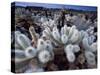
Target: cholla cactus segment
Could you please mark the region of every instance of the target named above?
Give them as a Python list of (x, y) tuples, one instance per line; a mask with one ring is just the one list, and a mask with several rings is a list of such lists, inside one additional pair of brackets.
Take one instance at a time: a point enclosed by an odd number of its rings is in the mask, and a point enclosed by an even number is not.
[(92, 35), (94, 32), (94, 27), (90, 26), (86, 31), (89, 35)]
[(50, 40), (46, 40), (45, 43), (45, 50), (49, 51), (51, 55), (51, 60), (55, 59), (54, 58), (54, 49), (53, 51), (54, 48), (51, 41)]
[(15, 31), (14, 33), (15, 37), (15, 41), (16, 41), (19, 34), (21, 34), (21, 32), (19, 31)]
[(43, 29), (42, 36), (41, 35), (42, 39), (44, 36), (46, 39), (50, 39), (51, 33), (51, 32), (50, 28), (46, 27), (44, 31)]
[(39, 52), (38, 57), (39, 61), (44, 64), (48, 62), (49, 60), (50, 62), (51, 57), (50, 52), (46, 50), (43, 50)]
[(90, 51), (95, 52), (97, 51), (97, 42), (95, 42), (91, 44), (90, 47), (91, 48)]
[(29, 31), (32, 37), (32, 39), (37, 40), (37, 38), (35, 30), (33, 26), (30, 26)]
[(64, 34), (68, 34), (67, 25), (64, 25)]
[(64, 51), (65, 49), (66, 56), (69, 62), (74, 62), (75, 60), (75, 54), (73, 54), (80, 51), (80, 47), (77, 45), (68, 44), (65, 48)]
[(54, 27), (52, 33), (53, 38), (59, 42), (60, 42), (60, 34), (57, 28), (58, 27)]
[[(54, 57), (53, 49), (52, 42), (50, 40), (46, 40), (44, 41), (43, 39), (39, 39), (39, 41), (37, 47), (38, 52), (39, 50), (38, 58), (39, 58), (41, 62), (45, 63), (46, 62), (53, 59)], [(45, 54), (47, 56), (48, 53), (48, 58), (50, 55), (50, 58), (48, 59), (46, 58), (46, 61), (45, 58), (44, 59)], [(43, 60), (43, 62), (41, 58), (44, 58)], [(42, 57), (39, 56), (43, 55), (42, 56)], [(42, 43), (41, 44), (41, 42), (42, 42)], [(45, 50), (46, 50), (46, 51), (45, 52)], [(44, 55), (43, 54), (44, 52)]]
[(15, 36), (15, 49), (22, 49), (20, 45), (18, 43), (17, 39), (20, 33), (21, 35), (21, 32), (20, 31), (16, 31), (14, 32)]
[(73, 50), (73, 45), (70, 44), (65, 47), (66, 58), (67, 58), (69, 62), (74, 62), (75, 58), (75, 56)]
[(71, 63), (75, 61), (75, 54), (72, 52), (68, 52), (66, 56), (69, 62), (71, 62)]
[(52, 28), (55, 26), (56, 26), (55, 20), (53, 20), (49, 19), (49, 27)]
[(63, 25), (65, 26), (61, 28), (61, 35), (66, 34), (68, 36), (69, 36), (69, 32), (71, 27), (68, 27), (67, 25)]
[(95, 37), (96, 36), (92, 35), (88, 37), (88, 42), (90, 45), (94, 42), (95, 38)]
[(15, 31), (15, 38), (20, 34), (22, 33), (19, 31)]
[(65, 50), (64, 48), (66, 55), (67, 53), (68, 52), (73, 52), (73, 45), (72, 44), (68, 44), (65, 48)]
[(50, 40), (46, 40), (45, 43), (45, 49), (51, 52), (53, 51), (53, 46)]
[(76, 43), (79, 39), (80, 35), (78, 30), (74, 29), (73, 33), (72, 34), (72, 35), (69, 40), (72, 42), (70, 43)]
[(68, 41), (68, 36), (65, 34), (64, 33), (61, 37), (61, 40), (63, 44), (66, 44)]
[(37, 45), (37, 49), (38, 51), (46, 49), (45, 48), (45, 41), (41, 38), (39, 39), (38, 40)]
[(27, 58), (31, 58), (36, 56), (37, 52), (36, 48), (35, 48), (31, 46), (29, 47), (27, 47), (25, 51), (25, 54)]
[(66, 34), (68, 36), (70, 28), (71, 27), (67, 27), (67, 25), (63, 25), (65, 26), (61, 28), (61, 35)]
[(97, 49), (97, 43), (94, 42), (95, 37), (93, 36), (89, 36), (91, 37), (84, 37), (82, 41), (82, 42), (84, 49), (90, 51), (95, 52)]
[(94, 60), (87, 60), (87, 63), (90, 65), (95, 65), (96, 63), (96, 61)]
[(80, 31), (79, 31), (81, 40), (82, 42), (83, 38), (88, 38), (89, 36), (87, 32), (83, 30), (82, 30)]
[(71, 28), (72, 27), (67, 27), (67, 28), (68, 34), (69, 32)]
[(80, 33), (81, 38), (83, 39), (85, 35), (85, 31), (81, 30)]
[(23, 34), (19, 34), (17, 38), (17, 41), (19, 45), (23, 48), (23, 50), (30, 46), (31, 46), (31, 42), (29, 38), (25, 35)]
[(73, 25), (70, 29), (69, 32), (69, 36), (68, 34), (69, 38), (73, 35), (74, 29), (76, 29), (76, 26)]
[(25, 58), (26, 56), (25, 55), (25, 51), (17, 49), (15, 50), (10, 51), (15, 54), (15, 58)]
[(15, 49), (23, 49), (18, 43), (15, 39)]
[(79, 45), (73, 45), (73, 51), (75, 52), (79, 52), (80, 50), (80, 49)]
[(94, 60), (95, 59), (95, 55), (91, 52), (89, 51), (85, 51), (85, 56), (87, 60)]
[(85, 39), (84, 37), (82, 41), (83, 47), (85, 50), (89, 50), (90, 48), (90, 46), (88, 42), (88, 38), (85, 37)]
[(62, 36), (64, 33), (64, 27), (62, 27), (61, 30), (60, 34), (61, 33)]
[(46, 27), (44, 31), (47, 35), (51, 35), (51, 31), (49, 27)]
[(91, 65), (95, 65), (96, 63), (95, 56), (92, 52), (88, 51), (85, 51), (85, 56), (88, 64)]

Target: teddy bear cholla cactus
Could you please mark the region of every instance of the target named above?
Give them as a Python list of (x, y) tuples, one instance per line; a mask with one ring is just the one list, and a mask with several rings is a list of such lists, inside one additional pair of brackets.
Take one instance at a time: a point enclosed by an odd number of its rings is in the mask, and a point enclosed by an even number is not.
[[(72, 27), (68, 27), (67, 25), (63, 25), (65, 26), (61, 28), (61, 30), (60, 32), (56, 26), (54, 26), (53, 29), (51, 29), (48, 27), (45, 28), (42, 33), (43, 33), (41, 37), (37, 36), (38, 34), (35, 32), (34, 27), (31, 26), (29, 29), (33, 41), (32, 41), (34, 45), (31, 45), (31, 41), (23, 34), (19, 32), (16, 32), (16, 45), (15, 47), (20, 49), (20, 50), (22, 49), (23, 52), (22, 53), (28, 58), (25, 60), (32, 58), (37, 57), (39, 61), (41, 64), (45, 64), (50, 61), (53, 60), (55, 52), (56, 52), (55, 49), (56, 46), (62, 46), (64, 47), (63, 50), (65, 52), (67, 60), (71, 63), (73, 63), (75, 61), (76, 57), (75, 53), (80, 51), (81, 50), (79, 45), (82, 41), (82, 46), (84, 47), (85, 51), (85, 56), (88, 64), (94, 64), (95, 62), (95, 55), (92, 53), (96, 51), (96, 48), (97, 44), (93, 42), (94, 38), (91, 34), (91, 36), (86, 32), (82, 30), (83, 31), (79, 31), (76, 27), (76, 26), (73, 25)], [(91, 56), (86, 56), (89, 54)], [(20, 46), (20, 47), (16, 47), (16, 46)], [(91, 57), (92, 55), (93, 57), (93, 58)], [(21, 49), (19, 48), (21, 47)], [(19, 52), (20, 54), (20, 51)]]
[[(80, 50), (79, 44), (82, 42), (85, 44), (83, 44), (83, 48), (85, 48), (87, 50), (94, 52), (98, 49), (96, 49), (97, 47), (97, 43), (94, 43), (93, 39), (94, 41), (95, 37), (94, 35), (89, 35), (89, 33), (86, 33), (88, 32), (82, 30), (80, 31), (75, 27), (77, 26), (67, 27), (67, 25), (64, 25), (64, 27), (62, 27), (60, 33), (56, 26), (52, 28), (54, 29), (50, 31), (52, 32), (50, 33), (48, 32), (51, 32), (47, 30), (46, 33), (48, 35), (52, 38), (54, 44), (56, 44), (54, 43), (58, 44), (58, 47), (60, 45), (65, 46), (64, 50), (66, 54), (66, 56), (69, 62), (74, 62), (75, 61), (75, 57), (74, 53), (77, 52), (81, 51)], [(90, 46), (88, 45), (91, 44)], [(54, 42), (55, 40), (55, 43)]]
[(74, 62), (75, 60), (75, 54), (74, 53), (79, 51), (80, 49), (81, 48), (77, 45), (68, 44), (65, 48), (65, 50), (66, 56), (69, 62)]
[[(37, 52), (38, 50), (38, 55), (37, 56), (40, 62), (44, 64), (53, 59), (54, 54), (53, 53), (53, 47), (51, 41), (43, 38), (44, 36), (37, 39), (36, 34), (37, 34), (34, 29), (35, 28), (31, 27), (29, 29), (32, 36), (33, 36), (33, 40), (38, 42), (33, 44), (36, 44)], [(35, 40), (36, 39), (38, 40)]]
[[(31, 44), (31, 40), (25, 35), (18, 31), (15, 31), (15, 53), (17, 56), (15, 56), (16, 63), (17, 62), (19, 62), (29, 59), (35, 57), (37, 52), (36, 48), (32, 47)], [(23, 55), (23, 58), (19, 57), (19, 58), (16, 57), (20, 55)], [(17, 53), (16, 54), (16, 52), (17, 52)], [(17, 54), (18, 52), (18, 55)], [(23, 60), (23, 59), (24, 59), (25, 60)], [(19, 60), (20, 60), (21, 61), (19, 61)]]
[[(83, 46), (85, 50), (85, 56), (88, 64), (91, 65), (95, 65), (96, 67), (96, 58), (95, 60), (96, 56), (95, 54), (97, 51), (97, 42), (94, 42), (94, 37), (91, 38), (91, 36), (87, 36), (89, 37), (84, 37), (82, 41)], [(88, 39), (92, 38), (91, 39), (91, 40)]]
[[(38, 60), (39, 59), (40, 64), (44, 64), (53, 59), (54, 57), (53, 51), (53, 47), (51, 41), (49, 40), (43, 40), (45, 39), (41, 37), (39, 38), (38, 34), (35, 32), (34, 27), (31, 26), (29, 29), (30, 33), (32, 37), (32, 41), (25, 35), (18, 31), (15, 31), (15, 50), (12, 51), (13, 54), (13, 51), (16, 55), (15, 56), (15, 61), (16, 65), (17, 65), (23, 62), (27, 62), (29, 60), (34, 59)], [(35, 69), (35, 71), (39, 71), (41, 70)], [(33, 42), (33, 45), (30, 43)], [(21, 70), (23, 70), (22, 68)]]
[[(81, 36), (79, 32), (76, 27), (77, 26), (67, 27), (67, 25), (63, 25), (65, 26), (61, 28), (61, 30), (60, 32), (56, 26), (53, 27), (52, 31), (51, 29), (51, 32), (47, 30), (46, 33), (48, 35), (49, 35), (53, 42), (55, 45), (55, 43), (59, 45), (57, 46), (61, 45), (66, 47), (64, 49), (66, 50), (64, 50), (66, 54), (67, 58), (69, 62), (74, 62), (75, 58), (74, 52), (78, 52), (80, 49), (80, 47), (76, 44), (79, 44), (81, 40)], [(71, 49), (70, 47), (71, 45)]]
[(53, 47), (51, 41), (49, 40), (44, 40), (40, 38), (41, 39), (38, 39), (37, 47), (38, 53), (38, 55), (39, 61), (43, 63), (44, 64), (53, 59), (54, 57), (53, 51)]
[(36, 57), (37, 52), (36, 48), (32, 47), (31, 42), (31, 40), (25, 35), (18, 31), (15, 31), (15, 49), (13, 50), (12, 48), (12, 54), (15, 54), (14, 59), (12, 56), (12, 62), (15, 62), (15, 71), (18, 72), (24, 72), (22, 71), (26, 69), (26, 67), (29, 67), (27, 65), (31, 59)]

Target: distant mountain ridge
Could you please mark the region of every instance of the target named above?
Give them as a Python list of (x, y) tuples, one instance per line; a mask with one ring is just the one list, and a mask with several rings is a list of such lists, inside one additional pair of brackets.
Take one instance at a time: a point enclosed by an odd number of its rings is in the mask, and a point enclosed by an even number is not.
[(88, 6), (74, 5), (69, 5), (65, 4), (67, 5), (63, 4), (55, 4), (41, 3), (36, 3), (32, 2), (34, 3), (26, 2), (15, 2), (15, 6), (28, 7), (26, 6), (31, 7), (41, 7), (46, 8), (59, 9), (57, 8), (62, 9), (62, 8), (76, 10), (89, 11), (97, 11), (97, 7), (95, 6)]

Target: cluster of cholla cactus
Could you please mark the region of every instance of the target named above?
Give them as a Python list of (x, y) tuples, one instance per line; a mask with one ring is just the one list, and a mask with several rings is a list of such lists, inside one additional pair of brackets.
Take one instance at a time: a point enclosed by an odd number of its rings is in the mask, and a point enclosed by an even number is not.
[[(26, 62), (27, 60), (31, 60), (31, 59), (37, 62), (33, 62), (35, 65), (35, 67), (32, 67), (36, 69), (34, 70), (35, 69), (31, 70), (27, 71), (27, 70), (24, 72), (31, 72), (44, 71), (43, 67), (47, 65), (44, 65), (49, 62), (54, 60), (55, 57), (54, 57), (57, 52), (57, 48), (61, 47), (62, 45), (63, 49), (59, 50), (64, 52), (66, 56), (65, 56), (67, 61), (70, 63), (74, 64), (74, 61), (75, 63), (77, 56), (76, 58), (76, 53), (80, 52), (81, 51), (82, 51), (84, 56), (83, 55), (83, 60), (87, 62), (88, 66), (89, 69), (92, 65), (92, 67), (96, 67), (97, 63), (96, 59), (97, 57), (96, 53), (97, 51), (97, 41), (94, 40), (96, 39), (94, 33), (93, 34), (89, 34), (88, 31), (89, 29), (86, 31), (83, 30), (79, 31), (74, 24), (72, 27), (70, 27), (66, 25), (63, 26), (65, 27), (62, 27), (60, 31), (57, 27), (57, 26), (54, 25), (53, 29), (51, 29), (51, 28), (47, 26), (43, 31), (41, 37), (37, 32), (36, 34), (35, 30), (33, 26), (30, 26), (29, 31), (31, 35), (32, 39), (31, 41), (25, 34), (24, 34), (19, 31), (15, 31), (15, 50), (12, 50), (12, 52), (15, 52), (15, 63), (17, 64), (21, 62)], [(94, 31), (92, 30), (91, 30), (92, 32)], [(82, 62), (82, 60), (79, 61)], [(56, 52), (55, 50), (56, 47)], [(60, 57), (59, 59), (61, 59)]]
[[(59, 26), (58, 22), (57, 22), (60, 15), (58, 13), (58, 15), (54, 13), (54, 14), (55, 15), (50, 18), (48, 18), (44, 16), (36, 15), (34, 13), (30, 13), (27, 9), (27, 12), (24, 8), (22, 9), (16, 9), (15, 14), (16, 25), (16, 30), (12, 32), (12, 35), (11, 42), (13, 46), (11, 51), (12, 53), (12, 59), (11, 59), (15, 64), (15, 71), (19, 73), (20, 72), (34, 72), (53, 71), (61, 70), (78, 69), (97, 68), (97, 31), (95, 31), (95, 27), (97, 26), (97, 22), (91, 23), (90, 19), (86, 20), (84, 16), (78, 15), (70, 16), (70, 14), (65, 15), (65, 18), (66, 22), (70, 22), (71, 24), (70, 26), (65, 23), (64, 24), (61, 28), (57, 27)], [(24, 28), (30, 21), (29, 17), (30, 18), (35, 20), (34, 21), (35, 25), (31, 23), (32, 25), (26, 27), (27, 29)], [(21, 22), (20, 23), (19, 19), (22, 19)], [(38, 29), (39, 26), (41, 30)], [(42, 31), (38, 33), (37, 31)], [(18, 26), (19, 28), (18, 30), (17, 28)], [(22, 20), (25, 19), (25, 23), (24, 20)], [(31, 20), (32, 22), (34, 20)], [(35, 26), (38, 25), (37, 27)], [(28, 27), (30, 28), (27, 28)]]

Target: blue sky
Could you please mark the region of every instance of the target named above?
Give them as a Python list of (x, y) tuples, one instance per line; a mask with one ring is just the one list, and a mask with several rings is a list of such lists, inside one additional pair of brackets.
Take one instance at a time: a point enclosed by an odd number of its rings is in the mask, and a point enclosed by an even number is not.
[(37, 6), (41, 7), (52, 8), (61, 8), (65, 7), (67, 10), (67, 8), (72, 9), (83, 10), (85, 10), (88, 11), (86, 10), (91, 11), (97, 11), (97, 7), (91, 6), (85, 6), (73, 5), (69, 5), (65, 4), (67, 5), (63, 4), (64, 5), (60, 4), (51, 4), (41, 3), (37, 3), (23, 2), (15, 2), (15, 5), (18, 6), (25, 6), (23, 7), (30, 6), (35, 6), (39, 7)]

